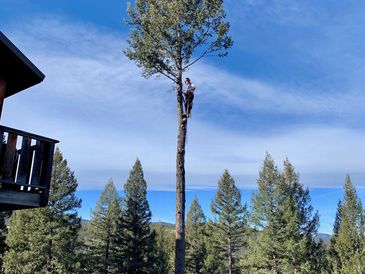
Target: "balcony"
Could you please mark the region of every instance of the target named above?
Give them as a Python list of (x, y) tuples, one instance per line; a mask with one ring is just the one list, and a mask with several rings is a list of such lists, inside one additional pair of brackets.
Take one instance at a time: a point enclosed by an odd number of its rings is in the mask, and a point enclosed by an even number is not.
[(4, 136), (0, 145), (0, 211), (40, 207), (46, 206), (48, 202), (54, 150), (55, 145), (59, 141), (4, 126), (0, 126), (0, 136)]

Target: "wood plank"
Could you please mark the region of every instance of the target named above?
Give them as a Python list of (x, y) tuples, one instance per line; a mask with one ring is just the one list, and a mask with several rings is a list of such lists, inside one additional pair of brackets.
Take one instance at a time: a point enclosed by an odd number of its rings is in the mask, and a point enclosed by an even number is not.
[(19, 160), (19, 155), (20, 155), (16, 149), (15, 156), (13, 162), (13, 167), (12, 171), (11, 176), (12, 181), (15, 183), (16, 176)]
[(14, 185), (28, 187), (36, 188), (42, 190), (45, 188), (41, 186), (33, 186), (28, 184), (24, 184), (16, 183), (5, 181), (0, 179), (0, 184), (3, 185), (12, 185), (12, 186)]
[(22, 145), (19, 164), (18, 172), (17, 177), (17, 183), (22, 184), (28, 184), (30, 175), (30, 171), (32, 158), (31, 149), (31, 138), (27, 137), (23, 137)]
[(5, 154), (3, 167), (2, 174), (2, 179), (12, 181), (14, 181), (14, 178), (12, 178), (13, 167), (14, 165), (14, 161), (16, 157), (16, 151), (17, 135), (9, 133), (7, 141)]
[(27, 192), (21, 192), (9, 190), (4, 190), (0, 189), (0, 205), (3, 204), (19, 205), (23, 206), (32, 207), (39, 207), (40, 205), (40, 199), (41, 195)]
[(33, 166), (31, 180), (30, 184), (33, 186), (43, 186), (41, 183), (41, 175), (42, 163), (44, 151), (44, 142), (37, 140), (35, 146)]
[(41, 180), (44, 181), (44, 187), (45, 187), (43, 195), (41, 201), (41, 206), (46, 206), (48, 203), (50, 187), (52, 173), (52, 169), (54, 152), (55, 144), (53, 143), (47, 143), (45, 144), (44, 159), (44, 167), (43, 167)]

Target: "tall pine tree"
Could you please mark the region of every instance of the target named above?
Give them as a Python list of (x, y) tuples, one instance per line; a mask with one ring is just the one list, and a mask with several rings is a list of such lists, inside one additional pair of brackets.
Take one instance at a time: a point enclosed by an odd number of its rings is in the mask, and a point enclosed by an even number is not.
[(350, 176), (347, 176), (344, 188), (344, 199), (339, 205), (334, 227), (334, 233), (331, 240), (330, 252), (333, 272), (337, 273), (356, 274), (365, 273), (365, 216), (362, 204), (357, 194), (356, 190), (351, 181)]
[(277, 202), (277, 193), (276, 189), (280, 182), (280, 174), (271, 156), (267, 154), (260, 171), (258, 181), (257, 179), (258, 188), (257, 192), (252, 195), (251, 216), (252, 221), (255, 226), (257, 233), (251, 237), (248, 243), (248, 248), (244, 259), (242, 265), (246, 273), (281, 273), (279, 270), (279, 256), (283, 251), (280, 243), (284, 237), (280, 233), (281, 224), (276, 221), (280, 216), (279, 206)]
[(319, 224), (319, 217), (318, 212), (314, 213), (308, 188), (305, 188), (299, 181), (299, 176), (287, 158), (284, 162), (284, 168), (281, 174), (281, 183), (279, 188), (283, 196), (279, 201), (283, 211), (283, 224), (286, 229), (284, 233), (285, 239), (284, 244), (286, 248), (286, 253), (283, 262), (283, 267), (286, 273), (293, 271), (296, 273), (319, 273), (326, 268), (326, 264), (324, 250), (321, 242), (317, 243), (315, 240)]
[(79, 247), (79, 243), (77, 239), (79, 230), (81, 225), (81, 220), (77, 215), (77, 210), (81, 204), (81, 200), (74, 195), (78, 184), (73, 172), (69, 168), (59, 149), (57, 148), (54, 155), (53, 168), (48, 206), (44, 208), (16, 211), (11, 217), (9, 233), (6, 241), (9, 248), (4, 257), (4, 267), (6, 273), (74, 273), (78, 271), (78, 258), (77, 251)]
[(86, 226), (84, 239), (86, 262), (87, 260), (86, 273), (119, 273), (116, 263), (117, 259), (116, 246), (114, 246), (115, 239), (117, 236), (117, 221), (121, 213), (119, 197), (115, 185), (111, 179), (106, 185), (96, 205), (96, 209), (92, 213), (92, 219)]
[(316, 243), (314, 239), (317, 231), (319, 218), (317, 213), (313, 215), (313, 209), (310, 203), (310, 197), (308, 189), (304, 188), (299, 182), (299, 177), (288, 160), (284, 161), (284, 169), (282, 173), (279, 172), (270, 155), (267, 154), (260, 172), (258, 183), (259, 188), (252, 198), (252, 218), (257, 230), (256, 235), (249, 243), (245, 258), (242, 264), (250, 274), (251, 272), (260, 273), (321, 273), (325, 261), (323, 251), (321, 244)]
[(229, 25), (225, 20), (226, 15), (224, 9), (223, 0), (191, 1), (171, 0), (167, 1), (151, 0), (134, 0), (134, 6), (129, 5), (128, 12), (130, 17), (126, 23), (131, 26), (129, 45), (126, 51), (127, 56), (143, 69), (143, 76), (148, 77), (155, 75), (163, 76), (169, 79), (176, 89), (176, 94), (178, 129), (176, 164), (176, 260), (175, 272), (181, 274), (185, 273), (185, 149), (187, 129), (187, 121), (184, 117), (183, 100), (183, 73), (203, 57), (209, 54), (214, 54), (221, 57), (226, 56), (228, 49), (233, 45), (232, 38), (228, 35)]
[(192, 202), (187, 217), (186, 228), (187, 232), (186, 236), (186, 272), (193, 274), (203, 273), (204, 269), (204, 263), (206, 259), (207, 255), (205, 240), (205, 236), (206, 218), (197, 198), (195, 197)]
[(247, 222), (247, 214), (246, 206), (243, 206), (241, 200), (241, 194), (235, 184), (234, 180), (230, 175), (226, 169), (218, 183), (218, 189), (216, 195), (211, 204), (211, 209), (215, 219), (211, 223), (214, 235), (212, 239), (214, 242), (214, 247), (219, 253), (221, 257), (225, 259), (226, 272), (230, 274), (239, 272), (238, 268), (239, 256), (240, 252), (243, 247), (245, 242), (244, 239)]
[(130, 173), (127, 181), (124, 186), (125, 195), (122, 204), (122, 212), (118, 224), (118, 237), (115, 244), (120, 247), (118, 258), (119, 273), (137, 274), (150, 273), (157, 273), (156, 256), (154, 251), (155, 245), (155, 233), (151, 228), (151, 213), (147, 199), (147, 184), (144, 178), (141, 162), (137, 159)]

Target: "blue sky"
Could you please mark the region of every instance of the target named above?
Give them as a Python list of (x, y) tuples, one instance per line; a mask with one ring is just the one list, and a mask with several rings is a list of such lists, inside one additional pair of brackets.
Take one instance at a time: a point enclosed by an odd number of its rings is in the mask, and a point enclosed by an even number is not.
[[(365, 1), (342, 1), (252, 0), (242, 1), (226, 0), (227, 17), (231, 24), (231, 33), (235, 42), (229, 56), (224, 59), (208, 58), (198, 64), (187, 73), (198, 87), (192, 118), (189, 125), (186, 164), (189, 197), (196, 194), (208, 212), (211, 197), (220, 175), (226, 167), (235, 178), (239, 187), (249, 192), (255, 188), (257, 175), (266, 151), (272, 154), (278, 166), (287, 156), (300, 174), (302, 183), (311, 188), (314, 207), (320, 210), (322, 223), (321, 230), (329, 232), (345, 176), (348, 172), (359, 189), (365, 186), (365, 136), (364, 117), (365, 27)], [(107, 180), (112, 177), (121, 190), (129, 172), (137, 156), (142, 162), (150, 191), (150, 200), (155, 219), (174, 221), (174, 181), (176, 138), (177, 129), (174, 96), (169, 82), (162, 78), (145, 80), (136, 66), (123, 56), (128, 30), (121, 22), (126, 16), (126, 1), (68, 0), (58, 1), (40, 0), (0, 0), (0, 25), (2, 30), (47, 76), (43, 83), (8, 99), (3, 110), (2, 124), (59, 139), (60, 147), (77, 177), (84, 202), (82, 213), (85, 218)], [(165, 205), (160, 202), (165, 194), (171, 202), (171, 210), (163, 210)], [(249, 194), (243, 198), (249, 200)]]

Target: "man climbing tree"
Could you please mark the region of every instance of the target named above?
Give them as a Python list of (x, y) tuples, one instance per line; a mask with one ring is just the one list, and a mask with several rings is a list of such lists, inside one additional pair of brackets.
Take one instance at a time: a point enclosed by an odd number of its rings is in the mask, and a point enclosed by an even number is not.
[(129, 45), (125, 52), (129, 59), (135, 61), (137, 65), (143, 69), (143, 76), (148, 77), (155, 75), (163, 75), (172, 81), (176, 88), (178, 125), (178, 135), (176, 165), (176, 220), (175, 273), (185, 273), (185, 181), (185, 148), (187, 120), (183, 116), (183, 73), (204, 56), (215, 54), (220, 57), (225, 57), (233, 43), (231, 38), (228, 34), (230, 24), (224, 21), (226, 16), (223, 5), (223, 0), (134, 0), (134, 6), (128, 5), (129, 19), (125, 22), (131, 26)]
[(193, 104), (194, 94), (196, 88), (194, 84), (191, 83), (190, 78), (185, 78), (185, 81), (184, 81), (187, 86), (187, 88), (185, 92), (184, 91), (185, 101), (185, 113), (183, 116), (183, 122), (187, 121), (186, 120), (186, 118), (190, 118), (192, 108)]

